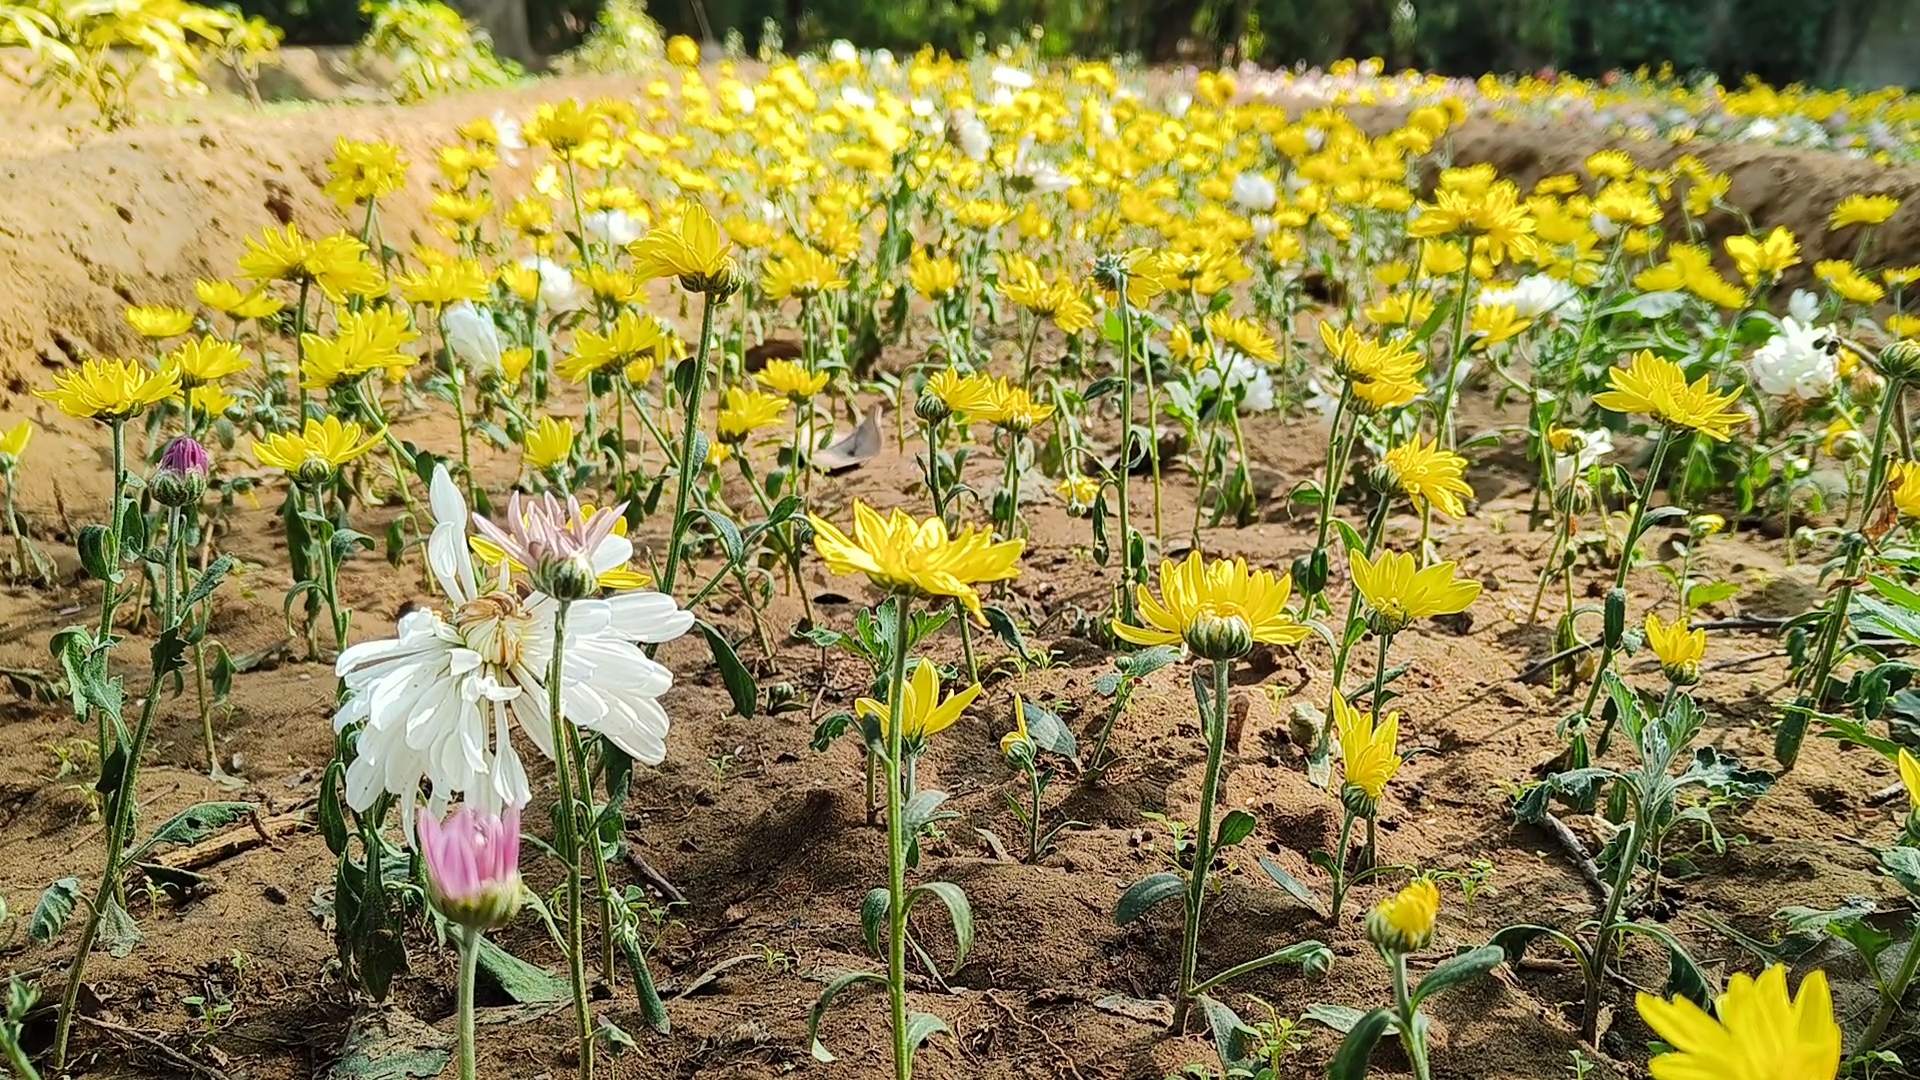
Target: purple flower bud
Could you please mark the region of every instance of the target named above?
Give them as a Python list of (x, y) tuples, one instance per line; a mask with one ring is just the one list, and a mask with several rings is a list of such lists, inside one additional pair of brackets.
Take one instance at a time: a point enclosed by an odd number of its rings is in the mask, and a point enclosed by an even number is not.
[(205, 491), (212, 461), (207, 449), (195, 439), (183, 436), (172, 439), (163, 452), (160, 463), (149, 485), (155, 498), (164, 505), (175, 507), (184, 506), (197, 501)]
[(429, 813), (418, 821), (418, 845), (426, 863), (430, 892), (442, 914), (459, 925), (482, 930), (493, 929), (510, 922), (521, 903), (521, 881), (518, 867), (520, 844), (518, 809), (510, 806), (500, 815), (467, 804), (448, 816), (443, 823)]

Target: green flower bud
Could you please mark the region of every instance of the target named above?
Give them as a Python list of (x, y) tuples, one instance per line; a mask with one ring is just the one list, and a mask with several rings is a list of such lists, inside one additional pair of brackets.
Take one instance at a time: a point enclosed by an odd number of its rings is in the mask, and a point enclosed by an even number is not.
[(1212, 611), (1203, 611), (1194, 617), (1186, 629), (1185, 642), (1196, 655), (1208, 660), (1218, 662), (1229, 661), (1243, 657), (1250, 652), (1253, 644), (1250, 626), (1244, 616), (1236, 613), (1220, 613)]
[(1617, 650), (1623, 640), (1626, 623), (1627, 592), (1623, 589), (1617, 587), (1609, 591), (1605, 599), (1603, 644), (1606, 649)]

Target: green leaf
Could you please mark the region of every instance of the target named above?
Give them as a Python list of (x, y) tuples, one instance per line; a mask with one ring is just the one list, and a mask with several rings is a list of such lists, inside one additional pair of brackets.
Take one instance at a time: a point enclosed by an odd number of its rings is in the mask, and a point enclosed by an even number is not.
[(1376, 1009), (1364, 1015), (1352, 1026), (1328, 1068), (1326, 1080), (1365, 1080), (1371, 1054), (1379, 1040), (1395, 1022), (1393, 1014), (1385, 1009)]
[(209, 598), (237, 563), (232, 556), (222, 554), (198, 578), (183, 599), (185, 606), (191, 607)]
[(1332, 1004), (1319, 1003), (1308, 1006), (1302, 1013), (1303, 1019), (1319, 1023), (1344, 1035), (1350, 1033), (1367, 1015), (1363, 1010)]
[(931, 1036), (937, 1033), (950, 1032), (948, 1025), (940, 1018), (927, 1013), (909, 1012), (907, 1018), (906, 1042), (910, 1059)]
[(1182, 894), (1187, 885), (1178, 873), (1163, 871), (1137, 881), (1124, 892), (1117, 904), (1114, 917), (1116, 925), (1124, 926), (1135, 921), (1157, 905)]
[(1644, 923), (1629, 922), (1618, 924), (1620, 930), (1653, 938), (1663, 944), (1668, 950), (1670, 963), (1668, 979), (1664, 991), (1666, 996), (1684, 996), (1703, 1008), (1710, 1008), (1716, 993), (1709, 979), (1676, 937), (1663, 928)]
[(1544, 937), (1565, 946), (1584, 967), (1587, 963), (1587, 952), (1584, 944), (1560, 931), (1549, 927), (1527, 924), (1516, 924), (1504, 928), (1496, 933), (1489, 941), (1489, 946), (1501, 948), (1508, 964), (1517, 967), (1524, 958), (1525, 952), (1532, 943)]
[(696, 624), (706, 639), (725, 686), (729, 693), (735, 714), (750, 720), (755, 715), (758, 695), (757, 684), (740, 659), (731, 644), (719, 630), (703, 620), (696, 620)]
[(936, 821), (945, 820), (958, 816), (952, 811), (942, 811), (938, 808), (949, 798), (947, 793), (931, 789), (921, 789), (902, 806), (902, 822), (909, 836), (914, 836)]
[(1730, 599), (1739, 593), (1741, 587), (1735, 582), (1711, 582), (1693, 586), (1687, 590), (1687, 603), (1690, 610)]
[(958, 885), (944, 881), (930, 881), (917, 886), (909, 893), (908, 906), (910, 911), (915, 900), (922, 895), (930, 895), (941, 901), (949, 912), (956, 940), (956, 958), (952, 973), (957, 973), (964, 963), (974, 941), (974, 923), (969, 901), (964, 892)]
[(1311, 888), (1296, 878), (1272, 859), (1262, 856), (1258, 861), (1265, 873), (1284, 891), (1307, 906), (1317, 914), (1324, 912), (1319, 897)]
[(341, 1055), (331, 1068), (320, 1074), (321, 1080), (427, 1080), (440, 1076), (454, 1056), (455, 1036), (442, 1033), (400, 1010), (376, 1010), (366, 1012), (354, 1020), (349, 1029)]
[(1022, 710), (1028, 729), (1029, 735), (1041, 749), (1076, 762), (1079, 756), (1077, 742), (1072, 732), (1055, 712), (1031, 701), (1022, 699)]
[(1252, 834), (1257, 826), (1257, 820), (1251, 813), (1237, 808), (1230, 811), (1220, 822), (1215, 841), (1216, 848), (1223, 849), (1238, 844)]
[(746, 561), (747, 555), (745, 540), (739, 528), (732, 520), (716, 511), (702, 509), (694, 512), (704, 518), (713, 528), (731, 565), (740, 565)]
[(815, 1003), (809, 1013), (808, 1036), (811, 1057), (822, 1063), (831, 1063), (836, 1059), (820, 1041), (818, 1035), (820, 1023), (833, 999), (848, 988), (861, 983), (872, 983), (885, 987), (888, 981), (879, 974), (862, 971), (842, 974), (829, 983)]
[(890, 907), (890, 893), (886, 887), (877, 887), (870, 890), (863, 898), (860, 909), (862, 931), (869, 949), (876, 954), (881, 954), (880, 930), (888, 915)]
[(1438, 965), (1423, 978), (1413, 991), (1412, 998), (1416, 1007), (1428, 997), (1479, 978), (1490, 972), (1505, 960), (1505, 950), (1499, 945), (1487, 945), (1449, 958)]
[(28, 935), (34, 943), (46, 944), (58, 937), (77, 906), (81, 884), (79, 877), (67, 877), (55, 881), (44, 890), (30, 918)]
[(110, 897), (101, 912), (98, 938), (114, 959), (124, 959), (145, 939), (131, 915), (115, 900)]
[(255, 804), (243, 802), (208, 802), (198, 804), (180, 812), (159, 827), (151, 837), (135, 849), (129, 861), (140, 861), (156, 847), (164, 844), (179, 845), (191, 845), (206, 840), (229, 826), (248, 817), (255, 809)]
[(1259, 1043), (1259, 1033), (1250, 1028), (1229, 1006), (1207, 995), (1199, 995), (1197, 1001), (1207, 1019), (1216, 1051), (1223, 1068), (1231, 1074), (1235, 1070), (1241, 1070), (1250, 1065)]
[(538, 966), (516, 957), (485, 937), (479, 942), (478, 965), (508, 997), (518, 1004), (530, 1004), (565, 1001), (571, 994), (569, 983)]
[(1023, 635), (1011, 614), (998, 606), (987, 605), (981, 609), (989, 627), (1001, 641), (1024, 661), (1033, 662), (1035, 658), (1028, 648)]
[(1904, 846), (1896, 846), (1880, 851), (1880, 866), (1913, 896), (1920, 897), (1920, 849)]

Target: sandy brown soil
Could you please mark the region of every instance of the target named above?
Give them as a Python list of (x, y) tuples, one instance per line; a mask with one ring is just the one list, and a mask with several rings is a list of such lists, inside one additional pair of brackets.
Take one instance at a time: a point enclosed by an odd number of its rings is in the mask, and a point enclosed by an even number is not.
[[(960, 811), (917, 873), (959, 882), (970, 894), (980, 933), (972, 958), (945, 986), (919, 979), (913, 1004), (954, 1026), (921, 1057), (920, 1074), (935, 1077), (1157, 1078), (1212, 1055), (1208, 1042), (1102, 1007), (1108, 996), (1154, 998), (1172, 983), (1178, 934), (1170, 909), (1128, 930), (1110, 919), (1120, 889), (1155, 867), (1147, 812), (1191, 816), (1203, 758), (1181, 669), (1163, 670), (1140, 691), (1113, 738), (1125, 761), (1100, 784), (1056, 783), (1050, 812), (1083, 821), (1036, 867), (992, 857), (975, 828), (1018, 834), (1003, 795), (1018, 790), (996, 747), (1013, 690), (1056, 709), (1085, 737), (1105, 710), (1092, 685), (1109, 661), (1071, 633), (1073, 612), (1097, 612), (1108, 595), (1083, 522), (1044, 504), (1030, 511), (1035, 540), (1006, 602), (1060, 661), (1022, 674), (997, 666), (982, 705), (933, 744), (922, 774)], [(888, 1073), (882, 1000), (857, 994), (832, 1013), (826, 1037), (840, 1061), (813, 1065), (805, 1049), (806, 1012), (828, 976), (873, 964), (860, 939), (857, 903), (884, 875), (884, 835), (864, 821), (856, 747), (810, 750), (811, 713), (846, 706), (868, 681), (861, 665), (785, 640), (764, 680), (792, 683), (805, 710), (747, 721), (732, 716), (702, 645), (682, 641), (662, 653), (679, 672), (667, 764), (639, 775), (627, 812), (637, 850), (688, 896), (655, 959), (674, 1025), (613, 1065), (616, 1077), (879, 1077)], [(226, 270), (245, 236), (274, 220), (323, 231), (336, 221), (317, 184), (335, 133), (396, 138), (418, 163), (460, 121), (502, 105), (626, 89), (607, 79), (456, 98), (418, 109), (338, 108), (143, 128), (2, 162), (10, 197), (0, 209), (0, 420), (29, 416), (43, 427), (26, 473), (24, 507), (45, 535), (66, 538), (105, 501), (100, 439), (26, 395), (70, 356), (125, 345), (121, 304), (187, 298), (194, 275)], [(1594, 895), (1548, 833), (1513, 825), (1504, 792), (1559, 750), (1552, 728), (1575, 703), (1513, 676), (1549, 648), (1547, 630), (1524, 622), (1547, 535), (1527, 532), (1524, 478), (1492, 465), (1472, 478), (1484, 498), (1473, 518), (1439, 532), (1444, 550), (1488, 586), (1467, 629), (1422, 626), (1399, 639), (1406, 741), (1422, 749), (1390, 790), (1382, 815), (1382, 858), (1444, 871), (1491, 859), (1494, 885), (1469, 909), (1451, 893), (1429, 961), (1515, 920), (1570, 925), (1593, 913)], [(135, 904), (148, 941), (127, 959), (92, 958), (76, 1074), (288, 1080), (324, 1074), (362, 1003), (341, 986), (318, 902), (332, 863), (319, 836), (299, 828), (207, 867), (208, 885), (183, 903)], [(1211, 971), (1309, 935), (1331, 941), (1338, 957), (1330, 979), (1262, 973), (1226, 995), (1256, 1018), (1255, 994), (1290, 1015), (1317, 1001), (1371, 1007), (1389, 991), (1353, 920), (1331, 928), (1267, 883), (1253, 859), (1267, 853), (1323, 887), (1300, 853), (1332, 844), (1337, 805), (1305, 780), (1285, 716), (1293, 699), (1326, 700), (1328, 655), (1310, 644), (1258, 677), (1294, 695), (1277, 706), (1258, 693), (1227, 772), (1228, 800), (1260, 817), (1255, 840), (1235, 851), (1202, 947)], [(1744, 841), (1671, 890), (1672, 925), (1717, 972), (1752, 961), (1702, 921), (1711, 914), (1764, 937), (1776, 907), (1890, 894), (1858, 840), (1889, 836), (1894, 812), (1868, 800), (1892, 775), (1875, 756), (1812, 739), (1798, 769), (1729, 826)], [(254, 565), (224, 594), (213, 632), (236, 656), (267, 655), (236, 683), (219, 745), (265, 820), (311, 806), (330, 747), (331, 669), (280, 650), (286, 560), (270, 510), (242, 512), (222, 544)], [(56, 776), (56, 747), (83, 733), (59, 707), (12, 699), (0, 705), (0, 891), (20, 912), (52, 878), (97, 873), (101, 838), (81, 779)], [(1501, 974), (1438, 1003), (1437, 1076), (1529, 1079), (1558, 1075), (1576, 1041), (1577, 975), (1563, 968)], [(571, 1037), (563, 1012), (520, 1009), (483, 987), (483, 1076), (563, 1076)], [(1784, 669), (1779, 659), (1711, 672), (1701, 687), (1712, 743), (1761, 763)], [(1745, 149), (1733, 196), (1762, 218), (1807, 227), (1829, 205), (1807, 193), (1856, 165)], [(1790, 611), (1813, 592), (1776, 543), (1742, 535), (1711, 543), (1702, 569), (1747, 586), (1718, 613)], [(206, 781), (193, 707), (183, 700), (167, 706), (143, 782), (149, 822), (202, 799), (236, 797)], [(45, 668), (47, 636), (95, 603), (87, 589), (0, 590), (0, 667)], [(381, 633), (423, 591), (418, 575), (364, 559), (345, 574), (358, 636)], [(452, 956), (417, 933), (390, 1006), (450, 1031)], [(1283, 568), (1312, 538), (1275, 500), (1260, 524), (1208, 531), (1207, 550)], [(918, 507), (915, 467), (888, 442), (883, 458), (822, 488), (833, 517), (847, 498)], [(1290, 482), (1318, 468), (1323, 436), (1307, 422), (1260, 418), (1248, 430), (1256, 461)], [(1559, 170), (1567, 134), (1505, 130), (1465, 135), (1462, 151)], [(844, 626), (871, 590), (814, 572), (809, 584), (826, 621)], [(1634, 1075), (1646, 1034), (1625, 1008), (1596, 1076)], [(0, 964), (58, 985), (73, 943), (0, 953)], [(1709, 666), (1774, 652), (1767, 637), (1716, 634)], [(1177, 474), (1165, 498), (1169, 537), (1184, 537), (1192, 479)], [(550, 969), (559, 958), (526, 924), (504, 943)], [(209, 1029), (182, 1000), (192, 995), (232, 1000), (232, 1015)], [(395, 202), (387, 219), (396, 243), (421, 225), (418, 200)], [(626, 986), (602, 1008), (629, 1032), (644, 1031)], [(1335, 1037), (1318, 1031), (1296, 1061), (1305, 1076), (1325, 1064)], [(674, 996), (719, 961), (766, 951), (687, 996)], [(1920, 169), (1880, 170), (1879, 191), (1920, 188)], [(1671, 597), (1651, 572), (1636, 580), (1636, 608)], [(1636, 953), (1629, 968), (1643, 983), (1658, 983), (1661, 959)], [(800, 601), (778, 598), (774, 625), (793, 625)], [(1911, 248), (1920, 234), (1910, 209), (1893, 235)], [(1390, 534), (1403, 547), (1418, 523), (1397, 518)], [(740, 635), (745, 615), (722, 607), (721, 622)], [(1597, 596), (1603, 572), (1589, 568), (1582, 590)], [(1383, 892), (1363, 887), (1355, 911)], [(951, 636), (935, 652), (957, 659)]]

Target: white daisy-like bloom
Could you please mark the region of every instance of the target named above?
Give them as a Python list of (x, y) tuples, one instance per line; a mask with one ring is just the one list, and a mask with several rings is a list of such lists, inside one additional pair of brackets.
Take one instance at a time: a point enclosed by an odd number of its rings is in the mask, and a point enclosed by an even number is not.
[(1010, 177), (1018, 181), (1037, 194), (1054, 194), (1063, 192), (1077, 185), (1078, 179), (1061, 172), (1052, 165), (1030, 155), (1035, 140), (1031, 134), (1022, 138), (1016, 149), (1015, 158), (1008, 171)]
[(497, 149), (504, 165), (512, 167), (519, 165), (518, 152), (526, 150), (527, 144), (524, 139), (522, 123), (502, 109), (497, 109), (491, 118), (497, 139)]
[[(516, 726), (541, 754), (554, 757), (547, 690), (558, 601), (526, 588), (503, 562), (492, 577), (475, 565), (467, 534), (468, 506), (443, 467), (438, 467), (429, 490), (436, 524), (426, 547), (429, 566), (450, 604), (446, 611), (416, 610), (400, 618), (397, 637), (354, 645), (341, 654), (335, 667), (350, 695), (333, 720), (337, 731), (361, 725), (355, 758), (347, 770), (348, 805), (364, 812), (384, 793), (399, 797), (405, 834), (411, 838), (424, 781), (427, 808), (438, 817), (456, 795), (493, 812), (526, 805), (533, 795), (512, 733)], [(639, 647), (675, 639), (692, 627), (693, 617), (665, 593), (638, 591), (572, 602), (567, 611), (561, 708), (564, 719), (580, 730), (595, 732), (635, 759), (650, 766), (664, 761), (669, 718), (657, 699), (672, 686), (672, 673)], [(624, 537), (608, 535), (593, 546), (589, 558), (598, 573), (626, 565), (633, 547)]]
[(449, 349), (468, 371), (477, 376), (499, 375), (502, 371), (501, 361), (502, 343), (492, 317), (487, 310), (468, 301), (461, 301), (446, 308), (441, 317), (441, 329)]
[(977, 163), (985, 162), (992, 149), (992, 140), (987, 128), (970, 110), (963, 109), (950, 114), (947, 124), (948, 137), (969, 159)]
[(639, 222), (624, 210), (608, 209), (588, 213), (583, 219), (582, 223), (587, 233), (602, 242), (614, 247), (623, 247), (640, 238), (643, 231)]
[(1476, 307), (1513, 306), (1520, 318), (1539, 319), (1550, 315), (1566, 320), (1578, 320), (1583, 312), (1578, 290), (1570, 284), (1545, 274), (1536, 274), (1525, 276), (1511, 286), (1484, 289), (1475, 296)]
[(1788, 316), (1803, 326), (1813, 323), (1818, 317), (1820, 304), (1818, 296), (1806, 289), (1795, 289), (1786, 308)]
[(1035, 84), (1034, 76), (1025, 71), (1004, 64), (995, 66), (990, 76), (991, 81), (996, 85), (1017, 91), (1031, 89)]
[(855, 86), (846, 86), (841, 89), (841, 100), (851, 107), (860, 110), (869, 110), (874, 108), (877, 102), (874, 96)]
[(851, 42), (843, 38), (832, 42), (828, 50), (829, 59), (838, 63), (849, 63), (858, 60), (858, 50)]
[(1265, 366), (1236, 351), (1226, 350), (1218, 360), (1202, 368), (1195, 377), (1196, 384), (1205, 392), (1216, 392), (1224, 382), (1228, 388), (1241, 394), (1237, 410), (1244, 413), (1270, 411), (1274, 406), (1274, 397), (1271, 377)]
[(1569, 431), (1564, 450), (1555, 452), (1552, 463), (1555, 486), (1565, 485), (1573, 476), (1582, 473), (1612, 453), (1614, 449), (1611, 432), (1603, 428)]
[(1789, 315), (1781, 320), (1779, 331), (1769, 340), (1755, 350), (1748, 362), (1755, 384), (1763, 393), (1778, 397), (1792, 396), (1804, 400), (1818, 399), (1830, 391), (1838, 377), (1838, 359), (1825, 345), (1832, 334), (1831, 328), (1806, 325)]
[(1278, 201), (1278, 192), (1273, 180), (1259, 171), (1249, 170), (1240, 173), (1235, 177), (1231, 189), (1231, 196), (1234, 202), (1247, 211), (1258, 214), (1265, 214), (1273, 210)]
[(539, 256), (527, 256), (520, 259), (520, 265), (536, 270), (540, 278), (539, 301), (549, 314), (564, 314), (584, 308), (590, 299), (590, 292), (577, 281), (566, 267), (550, 259)]

